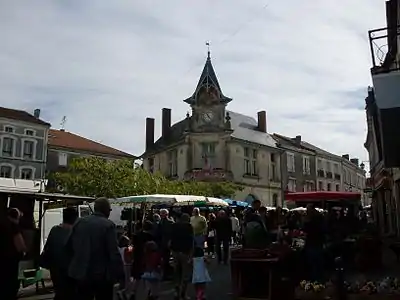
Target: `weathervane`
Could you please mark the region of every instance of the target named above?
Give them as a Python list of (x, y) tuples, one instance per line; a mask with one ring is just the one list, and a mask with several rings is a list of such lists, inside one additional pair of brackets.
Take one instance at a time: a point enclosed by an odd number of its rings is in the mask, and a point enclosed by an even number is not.
[(210, 56), (210, 42), (208, 41), (206, 42), (207, 50), (207, 57), (209, 60)]

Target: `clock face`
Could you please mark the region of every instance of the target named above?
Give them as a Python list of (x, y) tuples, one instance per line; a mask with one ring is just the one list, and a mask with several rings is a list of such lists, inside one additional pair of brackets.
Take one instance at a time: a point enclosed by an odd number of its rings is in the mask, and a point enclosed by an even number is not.
[(214, 118), (214, 113), (210, 111), (206, 112), (205, 111), (202, 115), (203, 120), (208, 123), (212, 121)]

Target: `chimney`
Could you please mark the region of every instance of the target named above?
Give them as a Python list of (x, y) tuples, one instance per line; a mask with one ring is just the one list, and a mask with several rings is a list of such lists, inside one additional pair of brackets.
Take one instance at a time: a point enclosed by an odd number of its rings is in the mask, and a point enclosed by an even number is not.
[(359, 159), (357, 158), (353, 158), (349, 160), (354, 164), (358, 166), (359, 164)]
[(146, 118), (146, 142), (145, 149), (146, 151), (152, 147), (154, 143), (154, 136), (155, 122), (154, 118), (148, 118), (150, 117)]
[(39, 109), (35, 109), (34, 112), (34, 117), (36, 118), (40, 118), (40, 114), (41, 110)]
[(266, 115), (266, 111), (260, 111), (257, 113), (258, 117), (258, 126), (257, 126), (259, 131), (267, 133), (267, 124)]
[(295, 138), (295, 142), (297, 146), (300, 146), (301, 144), (302, 138), (301, 140), (301, 135), (297, 135)]
[(346, 155), (342, 155), (342, 159), (343, 158), (347, 160), (349, 160), (349, 154), (344, 154)]
[(168, 136), (171, 126), (171, 109), (167, 108), (162, 108), (162, 136), (164, 137)]

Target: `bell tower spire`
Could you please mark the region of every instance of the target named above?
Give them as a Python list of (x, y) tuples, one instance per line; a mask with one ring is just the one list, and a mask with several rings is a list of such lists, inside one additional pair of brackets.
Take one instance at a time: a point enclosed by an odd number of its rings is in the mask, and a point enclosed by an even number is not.
[(207, 50), (207, 58), (202, 72), (195, 90), (191, 97), (189, 97), (183, 101), (191, 105), (199, 105), (199, 102), (203, 102), (199, 98), (204, 98), (204, 92), (211, 95), (205, 100), (211, 100), (214, 104), (218, 103), (227, 105), (226, 104), (233, 100), (231, 98), (227, 97), (223, 94), (213, 67), (211, 60), (210, 42), (206, 42)]

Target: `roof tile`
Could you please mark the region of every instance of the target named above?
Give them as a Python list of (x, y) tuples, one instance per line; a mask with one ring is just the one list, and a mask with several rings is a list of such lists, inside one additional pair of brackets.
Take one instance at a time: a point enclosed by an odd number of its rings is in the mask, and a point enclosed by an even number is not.
[(102, 144), (69, 132), (61, 130), (50, 129), (48, 142), (49, 146), (73, 150), (79, 150), (92, 153), (99, 154), (115, 156), (130, 158), (135, 158), (135, 156), (127, 153), (108, 146)]
[(27, 122), (28, 123), (32, 123), (41, 125), (50, 126), (50, 124), (40, 119), (25, 111), (13, 109), (2, 107), (0, 107), (0, 117), (5, 118), (21, 121)]

